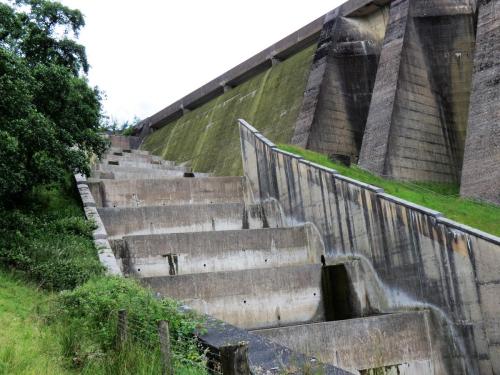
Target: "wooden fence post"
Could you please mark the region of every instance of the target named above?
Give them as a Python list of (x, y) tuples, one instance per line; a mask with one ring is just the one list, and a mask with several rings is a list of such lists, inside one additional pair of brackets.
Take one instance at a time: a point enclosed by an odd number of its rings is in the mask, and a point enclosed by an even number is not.
[(222, 375), (250, 375), (250, 368), (248, 358), (248, 342), (240, 342), (233, 345), (225, 345), (220, 348)]
[(162, 358), (163, 366), (162, 375), (173, 375), (173, 370), (171, 358), (170, 339), (169, 331), (168, 322), (164, 320), (158, 322), (158, 329), (160, 341), (160, 346)]
[(127, 339), (127, 333), (128, 329), (127, 324), (127, 311), (124, 309), (120, 309), (118, 312), (117, 339), (117, 343), (118, 349), (122, 349)]

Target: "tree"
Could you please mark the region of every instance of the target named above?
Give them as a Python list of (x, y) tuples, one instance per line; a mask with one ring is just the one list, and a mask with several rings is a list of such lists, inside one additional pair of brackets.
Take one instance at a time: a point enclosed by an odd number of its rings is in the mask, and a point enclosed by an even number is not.
[(89, 68), (84, 47), (75, 41), (80, 30), (84, 25), (84, 18), (80, 11), (70, 9), (58, 3), (47, 0), (17, 0), (8, 4), (0, 3), (0, 203), (17, 200), (35, 185), (58, 182), (69, 172), (89, 173), (88, 156), (93, 153), (100, 155), (106, 147), (105, 140), (99, 135), (101, 114), (101, 95), (98, 89), (89, 86), (86, 77)]

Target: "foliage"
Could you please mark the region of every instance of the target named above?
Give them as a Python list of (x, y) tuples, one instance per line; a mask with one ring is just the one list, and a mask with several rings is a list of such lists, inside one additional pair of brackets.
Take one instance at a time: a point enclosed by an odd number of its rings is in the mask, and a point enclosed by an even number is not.
[(99, 136), (101, 107), (99, 90), (90, 87), (83, 75), (89, 70), (84, 48), (73, 39), (84, 25), (84, 19), (80, 12), (48, 0), (18, 0), (10, 5), (0, 2), (0, 204), (14, 203), (33, 186), (60, 181), (67, 171), (88, 173), (89, 169), (87, 156), (91, 153), (101, 154), (105, 147), (105, 141)]
[(500, 207), (493, 205), (459, 197), (459, 189), (458, 185), (426, 182), (408, 182), (391, 180), (377, 176), (354, 165), (350, 167), (332, 162), (326, 155), (291, 145), (280, 144), (279, 148), (301, 156), (310, 161), (336, 170), (341, 174), (384, 189), (386, 193), (405, 199), (411, 202), (437, 210), (449, 218), (500, 237)]
[(141, 120), (139, 117), (135, 116), (132, 120), (128, 120), (122, 123), (121, 123), (116, 119), (108, 116), (104, 116), (104, 126), (108, 132), (114, 134), (127, 136), (131, 136), (134, 130), (134, 126), (138, 124)]
[[(74, 364), (82, 368), (84, 373), (102, 372), (107, 373), (138, 373), (140, 368), (147, 366), (151, 370), (161, 368), (159, 348), (159, 340), (156, 327), (159, 320), (168, 320), (171, 336), (172, 350), (178, 355), (173, 358), (178, 359), (175, 365), (181, 369), (186, 362), (202, 369), (203, 361), (193, 337), (194, 331), (202, 320), (192, 313), (181, 313), (177, 302), (167, 299), (156, 299), (149, 290), (142, 287), (134, 280), (110, 276), (95, 278), (72, 291), (67, 291), (61, 294), (58, 302), (56, 315), (59, 320), (65, 321), (66, 333), (64, 341), (64, 350), (66, 355), (74, 359)], [(127, 311), (129, 341), (124, 349), (126, 355), (117, 350), (117, 316), (119, 308)], [(143, 358), (144, 352), (149, 354)]]
[(0, 264), (25, 271), (36, 281), (46, 288), (59, 290), (72, 288), (83, 283), (92, 276), (102, 274), (103, 268), (99, 262), (91, 236), (93, 224), (85, 220), (80, 207), (71, 195), (73, 187), (68, 179), (66, 185), (39, 187), (31, 196), (27, 197), (22, 207), (10, 210), (0, 209)]

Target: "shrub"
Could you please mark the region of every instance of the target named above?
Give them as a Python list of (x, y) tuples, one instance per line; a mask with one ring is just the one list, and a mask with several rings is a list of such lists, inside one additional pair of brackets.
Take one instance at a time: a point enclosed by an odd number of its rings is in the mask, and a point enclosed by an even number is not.
[(85, 219), (80, 207), (72, 194), (74, 188), (68, 178), (66, 184), (39, 188), (25, 201), (23, 206), (16, 209), (4, 210), (0, 209), (0, 264), (24, 271), (34, 280), (47, 289), (61, 290), (66, 289), (71, 289), (83, 283), (93, 276), (103, 274), (103, 268), (97, 257), (97, 253), (91, 235), (93, 224)]
[[(169, 324), (172, 347), (177, 365), (181, 367), (183, 362), (193, 365), (202, 364), (203, 358), (192, 335), (203, 320), (193, 313), (180, 312), (178, 303), (169, 299), (156, 299), (150, 290), (144, 288), (134, 280), (117, 277), (106, 276), (92, 279), (85, 284), (71, 291), (66, 291), (61, 294), (56, 305), (55, 317), (65, 322), (66, 331), (63, 345), (66, 355), (72, 357), (74, 365), (84, 368), (107, 368), (122, 372), (123, 362), (126, 358), (129, 366), (136, 362), (136, 366), (140, 366), (143, 351), (148, 350), (151, 366), (159, 366), (159, 340), (156, 328), (158, 320), (167, 320)], [(126, 347), (127, 356), (116, 352), (117, 316), (120, 309), (127, 310), (129, 343)], [(135, 371), (129, 368), (131, 374)], [(137, 361), (130, 361), (133, 357)]]

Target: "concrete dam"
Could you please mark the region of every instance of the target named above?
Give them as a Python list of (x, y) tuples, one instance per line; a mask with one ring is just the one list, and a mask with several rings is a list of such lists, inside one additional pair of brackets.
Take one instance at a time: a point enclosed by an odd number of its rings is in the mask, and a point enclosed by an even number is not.
[(112, 146), (95, 166), (89, 179), (79, 175), (77, 181), (87, 217), (94, 219), (98, 226), (93, 235), (100, 248), (100, 257), (110, 273), (137, 278), (158, 294), (178, 299), (191, 308), (208, 316), (207, 331), (199, 340), (216, 352), (227, 343), (247, 341), (252, 373), (306, 373), (308, 366), (327, 374), (493, 374), (498, 373), (495, 338), (499, 325), (498, 279), (500, 239), (453, 222), (434, 212), (390, 196), (379, 189), (342, 176), (335, 172), (278, 149), (249, 124), (241, 120), (240, 131), (244, 176), (217, 177), (197, 172), (134, 148), (139, 139), (112, 136)]
[(500, 204), (500, 133), (499, 129), (500, 83), (499, 55), (500, 39), (500, 0), (350, 0), (141, 122), (135, 131), (144, 139), (143, 147), (153, 153), (178, 162), (189, 162), (197, 170), (224, 175), (242, 174), (237, 130), (230, 126), (242, 117), (275, 143), (291, 143), (336, 157), (345, 158), (378, 175), (408, 181), (427, 181), (460, 185), (461, 195)]
[(138, 279), (160, 295), (172, 297), (207, 316), (207, 331), (199, 339), (215, 357), (224, 344), (247, 341), (251, 373), (402, 374), (500, 374), (500, 238), (448, 219), (439, 212), (412, 203), (278, 148), (274, 143), (291, 143), (349, 161), (381, 176), (403, 180), (461, 184), (461, 195), (500, 204), (500, 68), (500, 0), (350, 0), (138, 124), (133, 137), (111, 136), (111, 149), (95, 164), (90, 177), (76, 176), (86, 215), (98, 224), (94, 236), (101, 260), (110, 273)]

